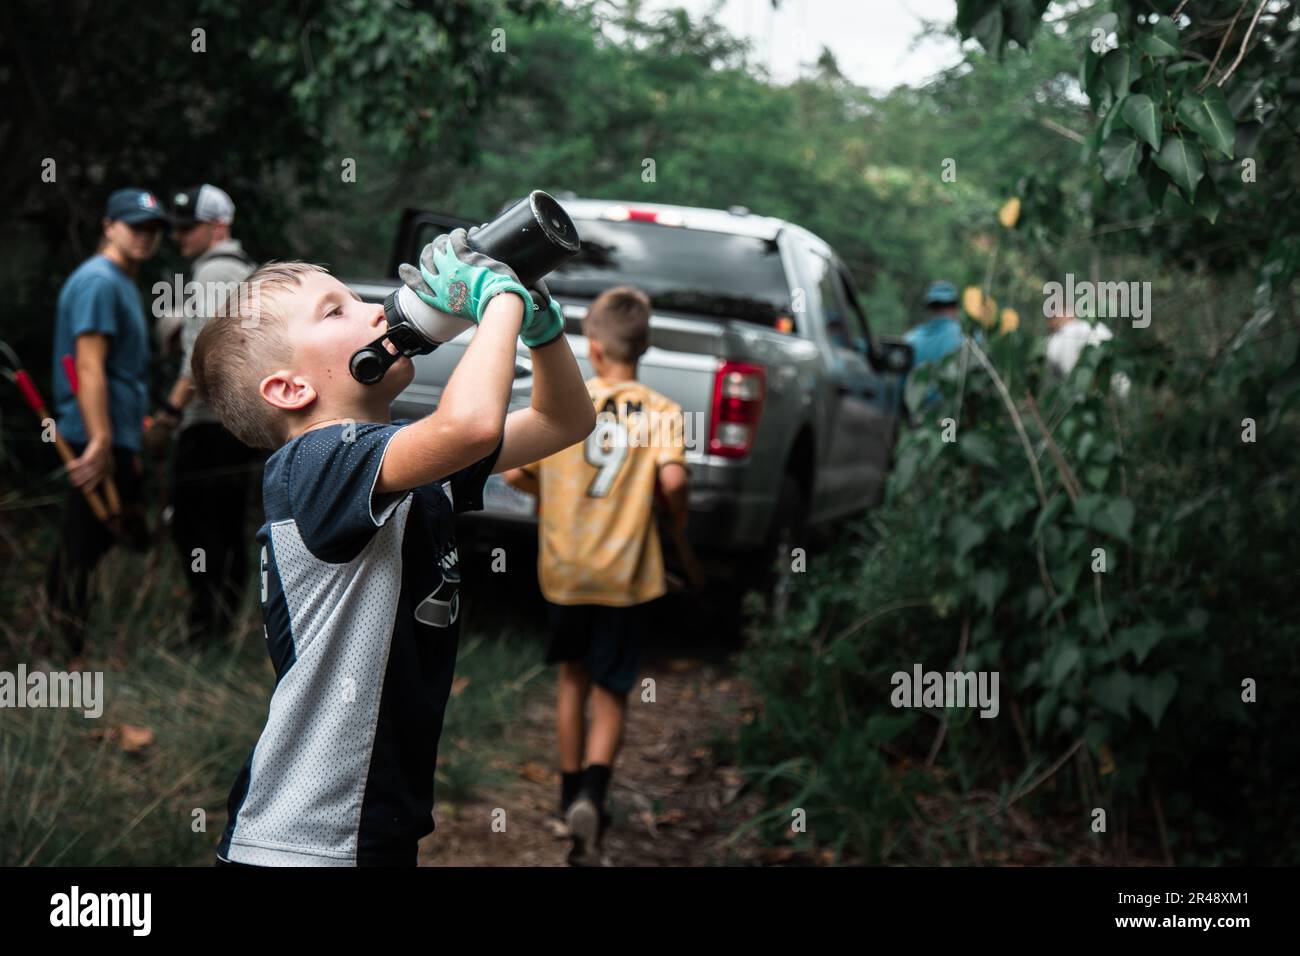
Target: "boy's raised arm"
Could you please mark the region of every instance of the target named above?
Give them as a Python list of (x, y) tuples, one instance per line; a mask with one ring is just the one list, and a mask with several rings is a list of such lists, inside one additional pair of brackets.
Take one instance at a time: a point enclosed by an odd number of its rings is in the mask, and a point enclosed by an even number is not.
[(503, 447), (493, 468), (493, 473), (500, 473), (541, 459), (586, 438), (595, 426), (595, 409), (575, 358), (565, 336), (561, 334), (547, 345), (530, 350), (533, 366), (533, 388), (530, 407), (510, 413), (505, 419)]
[(457, 364), (443, 392), (436, 412), (398, 430), (389, 441), (374, 489), (378, 493), (402, 491), (435, 481), (486, 457), (501, 440), (513, 375), (516, 344), (525, 312), (520, 295), (504, 293), (491, 297), (467, 348)]

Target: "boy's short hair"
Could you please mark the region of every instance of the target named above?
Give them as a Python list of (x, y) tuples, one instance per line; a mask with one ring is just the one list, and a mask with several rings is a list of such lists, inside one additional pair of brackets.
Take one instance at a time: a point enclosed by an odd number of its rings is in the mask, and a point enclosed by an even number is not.
[(582, 330), (586, 336), (599, 342), (611, 360), (626, 363), (635, 362), (648, 348), (651, 302), (645, 292), (629, 284), (608, 289), (592, 302), (582, 322)]
[(271, 262), (259, 268), (242, 283), (237, 293), (228, 295), (213, 317), (207, 321), (192, 347), (191, 374), (199, 396), (210, 406), (225, 428), (251, 448), (279, 448), (287, 436), (287, 421), (284, 413), (265, 402), (258, 393), (261, 379), (292, 358), (293, 350), (285, 334), (286, 316), (276, 305), (276, 293), (301, 285), (304, 277), (316, 273), (329, 273), (323, 267), (305, 262)]

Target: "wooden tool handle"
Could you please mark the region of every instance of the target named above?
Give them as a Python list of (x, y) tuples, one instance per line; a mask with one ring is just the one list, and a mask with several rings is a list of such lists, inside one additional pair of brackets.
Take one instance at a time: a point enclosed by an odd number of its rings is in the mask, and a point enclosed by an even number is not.
[[(83, 494), (96, 518), (102, 522), (107, 522), (109, 518), (109, 511), (97, 492), (92, 488), (85, 488)], [(70, 464), (76, 460), (76, 454), (63, 438), (56, 433), (55, 440), (56, 449), (65, 464)], [(112, 481), (111, 477), (107, 480)]]
[[(12, 372), (12, 379), (22, 394), (25, 400), (42, 422), (51, 417), (44, 404), (43, 399), (29, 375), (23, 368)], [(96, 518), (102, 522), (107, 522), (109, 518), (109, 511), (95, 490), (89, 488), (82, 491)], [(76, 454), (63, 438), (55, 432), (55, 447), (65, 464), (69, 464), (77, 458)], [(75, 391), (75, 367), (70, 372), (67, 360), (69, 356), (64, 356), (65, 374), (69, 374)], [(110, 475), (108, 479), (111, 500), (117, 501), (117, 491)], [(113, 514), (120, 512), (119, 500)]]
[(116, 484), (114, 479), (110, 473), (103, 481), (109, 514), (115, 517), (121, 514), (121, 503)]

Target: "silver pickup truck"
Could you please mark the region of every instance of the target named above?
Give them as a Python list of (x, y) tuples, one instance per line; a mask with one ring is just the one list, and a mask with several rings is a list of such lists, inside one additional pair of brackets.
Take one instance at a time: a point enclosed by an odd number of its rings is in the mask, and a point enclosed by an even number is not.
[[(580, 323), (588, 303), (603, 290), (626, 282), (647, 291), (654, 303), (649, 348), (640, 361), (637, 378), (679, 404), (685, 412), (690, 506), (686, 535), (712, 574), (730, 578), (739, 572), (750, 586), (762, 586), (779, 553), (786, 561), (804, 533), (862, 513), (880, 499), (901, 417), (903, 380), (913, 361), (910, 345), (873, 334), (848, 271), (828, 244), (794, 223), (750, 214), (740, 207), (724, 210), (560, 197), (582, 236), (582, 253), (546, 280), (565, 313), (568, 340), (586, 377), (592, 375)], [(420, 417), (433, 410), (473, 330), (416, 360), (416, 377), (394, 405), (394, 417)], [(535, 501), (497, 476), (490, 478), (483, 510), (472, 519), (501, 531), (536, 531)], [(416, 262), (422, 247), (440, 233), (472, 221), (407, 209), (393, 250), (392, 276), (400, 262)], [(531, 374), (528, 350), (520, 343), (510, 408), (525, 407), (530, 400)], [(380, 302), (398, 283), (395, 279), (349, 283), (367, 301)]]

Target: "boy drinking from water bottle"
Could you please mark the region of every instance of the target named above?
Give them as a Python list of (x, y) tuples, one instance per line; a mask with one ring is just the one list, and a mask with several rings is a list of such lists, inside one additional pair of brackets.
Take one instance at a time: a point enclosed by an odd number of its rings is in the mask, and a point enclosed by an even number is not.
[[(667, 501), (670, 519), (683, 528), (687, 511), (687, 479), (681, 406), (636, 380), (639, 357), (647, 350), (651, 302), (641, 290), (625, 285), (607, 290), (592, 303), (582, 324), (594, 377), (585, 382), (598, 423), (585, 442), (574, 444), (538, 462), (506, 472), (509, 483), (539, 497), (539, 583), (549, 606), (550, 632), (546, 661), (560, 664), (556, 715), (561, 775), (560, 810), (573, 840), (568, 862), (580, 866), (605, 864), (601, 844), (611, 818), (604, 805), (615, 758), (622, 744), (627, 698), (637, 679), (649, 612), (645, 605), (666, 593), (663, 559), (653, 511), (656, 485)], [(594, 716), (584, 744), (584, 708), (589, 695)]]
[[(220, 864), (336, 866), (414, 865), (418, 841), (432, 830), (434, 768), (458, 644), (459, 576), (452, 513), (481, 509), (486, 476), (558, 451), (588, 435), (595, 419), (576, 361), (564, 337), (562, 315), (542, 284), (526, 290), (509, 267), (472, 250), (462, 229), (428, 245), (407, 283), (429, 306), (477, 324), (434, 413), (413, 423), (390, 423), (389, 404), (414, 376), (410, 358), (399, 358), (376, 384), (364, 385), (349, 376), (349, 359), (387, 329), (383, 306), (365, 303), (322, 268), (304, 263), (277, 263), (260, 268), (196, 340), (192, 363), (196, 387), (226, 427), (248, 445), (276, 449), (266, 463), (263, 487), (266, 522), (259, 531), (264, 632), (277, 677), (266, 725), (234, 784), (216, 861)], [(531, 407), (506, 414), (519, 337), (531, 348), (535, 382)]]

